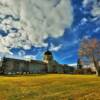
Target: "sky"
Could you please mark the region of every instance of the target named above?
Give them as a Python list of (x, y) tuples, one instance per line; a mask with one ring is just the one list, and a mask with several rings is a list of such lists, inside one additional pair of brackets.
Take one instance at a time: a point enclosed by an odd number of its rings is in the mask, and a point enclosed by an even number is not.
[(88, 39), (89, 38), (97, 38), (99, 41), (100, 37), (100, 0), (0, 0), (0, 57), (7, 56), (5, 57), (10, 57), (20, 59), (29, 59), (42, 60), (43, 58), (43, 54), (46, 50), (50, 50), (53, 54), (55, 60), (62, 64), (74, 64), (77, 62), (78, 56), (78, 51), (80, 44), (80, 43), (84, 38)]

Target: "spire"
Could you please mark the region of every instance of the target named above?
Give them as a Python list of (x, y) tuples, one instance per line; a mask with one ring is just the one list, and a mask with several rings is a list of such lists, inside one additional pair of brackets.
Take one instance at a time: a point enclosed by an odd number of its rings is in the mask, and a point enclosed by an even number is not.
[(52, 52), (48, 51), (47, 51), (43, 54), (46, 55), (52, 55)]

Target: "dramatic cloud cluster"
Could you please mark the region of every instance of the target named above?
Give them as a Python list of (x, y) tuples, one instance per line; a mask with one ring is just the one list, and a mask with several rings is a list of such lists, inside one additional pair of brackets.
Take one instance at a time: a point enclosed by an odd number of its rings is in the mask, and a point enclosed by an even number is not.
[[(33, 44), (36, 47), (46, 47), (49, 45), (46, 43), (44, 43), (44, 40), (49, 36), (56, 38), (63, 35), (64, 31), (65, 28), (69, 28), (71, 25), (73, 21), (72, 8), (70, 0), (0, 0), (0, 30), (4, 31), (5, 32), (5, 36), (0, 35), (0, 52), (9, 52), (10, 49), (13, 48), (21, 47), (25, 49), (30, 49)], [(6, 17), (6, 16), (8, 15), (12, 15), (8, 17)], [(57, 49), (59, 49), (58, 47)]]

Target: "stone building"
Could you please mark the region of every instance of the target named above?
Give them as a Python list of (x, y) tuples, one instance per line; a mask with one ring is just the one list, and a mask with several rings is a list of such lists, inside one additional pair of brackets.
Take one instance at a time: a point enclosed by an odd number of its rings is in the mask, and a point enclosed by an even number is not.
[(44, 54), (44, 60), (43, 60), (47, 65), (47, 72), (49, 73), (53, 73), (51, 72), (56, 73), (63, 73), (64, 71), (64, 70), (63, 66), (59, 64), (56, 60), (53, 59), (53, 56), (51, 52), (50, 51), (46, 51)]
[(2, 66), (0, 68), (0, 73), (7, 74), (16, 74), (31, 73), (62, 73), (66, 72), (63, 70), (65, 70), (64, 66), (60, 64), (56, 61), (55, 61), (51, 52), (50, 51), (46, 51), (44, 54), (43, 61), (35, 60), (31, 60), (29, 61), (17, 59), (10, 58), (6, 58), (4, 57), (2, 61)]

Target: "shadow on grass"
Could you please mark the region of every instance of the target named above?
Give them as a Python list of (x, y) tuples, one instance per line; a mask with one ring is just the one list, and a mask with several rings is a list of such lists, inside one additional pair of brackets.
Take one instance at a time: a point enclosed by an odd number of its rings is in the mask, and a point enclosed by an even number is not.
[(31, 76), (40, 76), (49, 75), (46, 73), (42, 73), (44, 74), (9, 74), (11, 75), (5, 74), (0, 74), (0, 76), (7, 77), (19, 77), (28, 76), (26, 77)]

